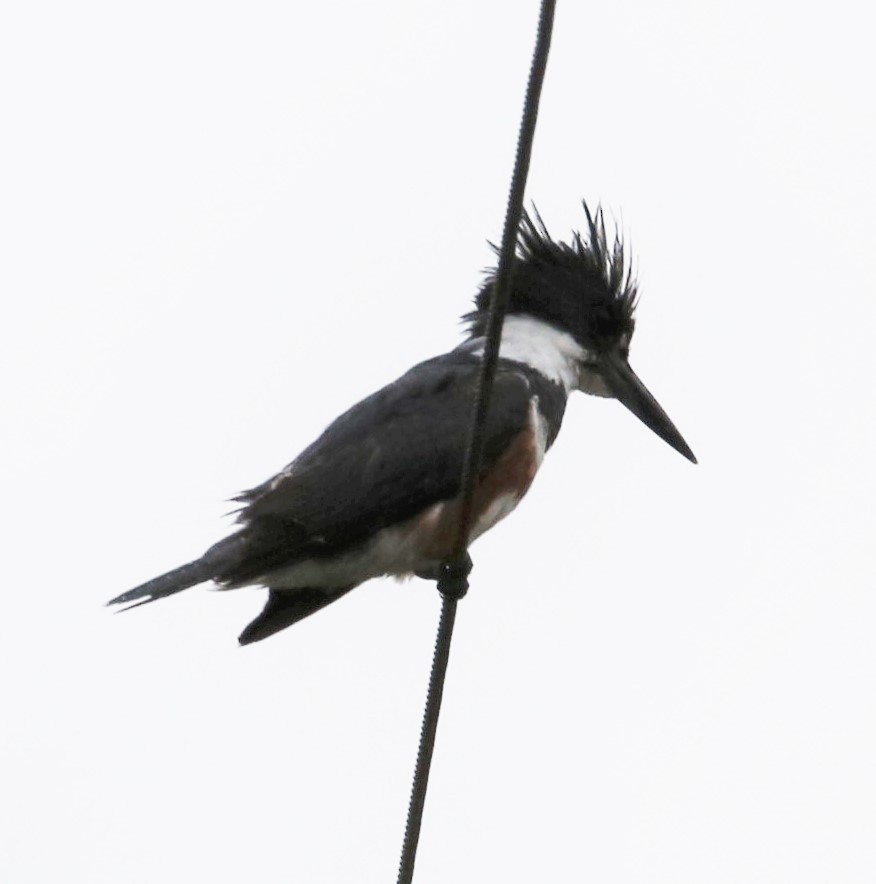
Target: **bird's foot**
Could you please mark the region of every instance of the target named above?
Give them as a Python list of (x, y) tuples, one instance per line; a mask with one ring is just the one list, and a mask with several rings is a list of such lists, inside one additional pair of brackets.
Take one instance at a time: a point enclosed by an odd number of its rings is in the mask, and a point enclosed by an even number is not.
[(439, 590), (443, 596), (458, 600), (465, 596), (469, 588), (468, 577), (474, 565), (471, 558), (467, 551), (455, 559), (441, 563), (438, 569), (437, 581)]

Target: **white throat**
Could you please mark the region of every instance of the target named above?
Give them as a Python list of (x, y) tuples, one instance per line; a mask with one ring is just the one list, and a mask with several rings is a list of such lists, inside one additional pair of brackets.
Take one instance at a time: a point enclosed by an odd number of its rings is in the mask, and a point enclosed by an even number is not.
[[(586, 350), (568, 333), (548, 323), (526, 314), (514, 314), (504, 320), (499, 357), (526, 364), (552, 381), (563, 386), (567, 394), (578, 387), (580, 364), (587, 354)], [(483, 352), (484, 338), (477, 338), (464, 346), (479, 354)]]

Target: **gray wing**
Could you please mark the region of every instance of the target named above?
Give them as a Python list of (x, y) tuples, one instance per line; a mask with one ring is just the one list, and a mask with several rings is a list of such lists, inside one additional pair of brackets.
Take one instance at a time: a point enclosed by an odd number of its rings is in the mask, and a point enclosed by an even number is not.
[[(354, 406), (337, 420), (281, 474), (237, 498), (246, 504), (238, 516), (244, 527), (239, 537), (246, 539), (236, 560), (220, 578), (230, 583), (243, 582), (304, 557), (332, 555), (359, 543), (381, 528), (406, 520), (434, 503), (453, 498), (459, 493), (463, 453), (468, 437), (479, 371), (479, 361), (462, 353), (457, 359), (442, 357), (418, 365), (401, 378)], [(528, 422), (530, 389), (526, 376), (510, 365), (499, 365), (487, 420), (482, 471), (486, 471)]]

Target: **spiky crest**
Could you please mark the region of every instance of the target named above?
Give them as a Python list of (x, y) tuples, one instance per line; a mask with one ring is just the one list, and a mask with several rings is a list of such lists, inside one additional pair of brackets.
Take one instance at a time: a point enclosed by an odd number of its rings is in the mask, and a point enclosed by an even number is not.
[[(587, 233), (574, 232), (571, 243), (553, 241), (535, 206), (532, 215), (525, 211), (521, 221), (507, 313), (527, 313), (568, 331), (589, 351), (601, 351), (633, 335), (637, 285), (617, 228), (611, 243), (608, 238), (602, 207), (597, 205), (595, 213), (582, 201), (587, 221)], [(495, 281), (495, 269), (491, 269), (476, 298), (476, 310), (464, 317), (469, 323), (471, 336), (480, 336), (485, 332), (491, 294)]]

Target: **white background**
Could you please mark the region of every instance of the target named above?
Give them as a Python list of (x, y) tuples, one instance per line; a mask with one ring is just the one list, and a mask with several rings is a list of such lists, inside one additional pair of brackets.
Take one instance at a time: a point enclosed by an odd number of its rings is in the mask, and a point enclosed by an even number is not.
[[(340, 411), (419, 360), (453, 347), (501, 226), (537, 12), (535, 1), (67, 3), (12, 0), (0, 20), (0, 179), (3, 591), (0, 619), (0, 878), (8, 882), (394, 882), (438, 606), (431, 584), (375, 582), (277, 638), (240, 650), (235, 636), (262, 606), (262, 591), (193, 592), (116, 618), (101, 606), (108, 597), (199, 554), (229, 528), (227, 497), (280, 469)], [(560, 2), (529, 188), (555, 237), (583, 224), (579, 198), (605, 202), (630, 234), (642, 296), (632, 362), (701, 458), (693, 468), (614, 402), (574, 398), (561, 435), (523, 507), (474, 548), (473, 589), (460, 608), (417, 869), (417, 882), (560, 881), (641, 884), (876, 881), (876, 600), (873, 547), (876, 438), (873, 253), (876, 231), (873, 33), (860, 4)]]

